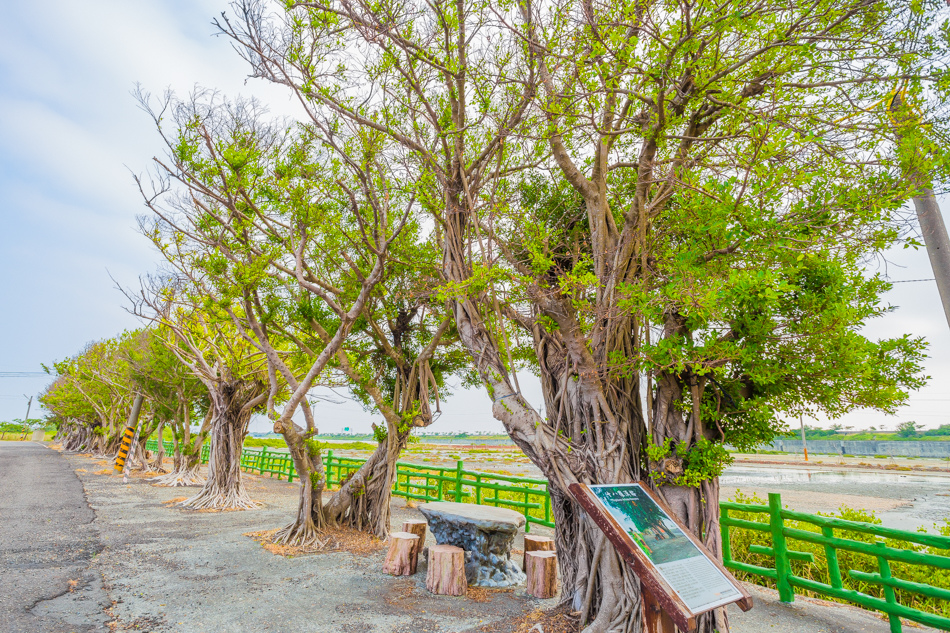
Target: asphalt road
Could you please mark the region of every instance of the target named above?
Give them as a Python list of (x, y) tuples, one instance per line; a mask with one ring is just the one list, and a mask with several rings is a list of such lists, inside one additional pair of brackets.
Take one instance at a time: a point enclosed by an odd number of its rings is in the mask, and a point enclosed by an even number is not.
[(102, 548), (94, 521), (95, 517), (87, 502), (82, 485), (72, 465), (60, 454), (41, 445), (28, 442), (0, 442), (0, 584), (0, 631), (7, 633), (82, 633), (107, 630), (105, 608), (112, 605), (102, 587), (101, 575), (90, 564)]

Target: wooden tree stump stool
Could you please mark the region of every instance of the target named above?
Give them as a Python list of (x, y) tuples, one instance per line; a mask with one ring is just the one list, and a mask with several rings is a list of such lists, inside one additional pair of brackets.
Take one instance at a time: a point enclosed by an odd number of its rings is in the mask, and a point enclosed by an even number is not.
[(549, 537), (525, 534), (524, 539), (524, 551), (525, 555), (522, 562), (522, 568), (527, 572), (527, 553), (531, 551), (555, 551), (555, 544), (553, 539)]
[(419, 536), (419, 541), (420, 549), (425, 540), (427, 532), (427, 522), (423, 520), (413, 519), (405, 520), (403, 524), (403, 532), (415, 534)]
[(527, 593), (537, 598), (546, 599), (554, 597), (557, 592), (557, 556), (555, 552), (544, 550), (540, 551), (525, 552), (527, 581)]
[(403, 524), (403, 532), (415, 534), (419, 537), (415, 543), (414, 550), (417, 560), (418, 556), (423, 549), (426, 537), (427, 529), (427, 522), (423, 520), (413, 519), (405, 520)]
[(398, 576), (413, 575), (416, 571), (419, 547), (419, 536), (408, 532), (392, 532), (390, 536), (389, 547), (383, 567), (384, 573)]
[(436, 545), (429, 548), (428, 567), (426, 582), (427, 589), (434, 594), (458, 596), (466, 595), (468, 586), (465, 571), (465, 553), (463, 549), (452, 545)]

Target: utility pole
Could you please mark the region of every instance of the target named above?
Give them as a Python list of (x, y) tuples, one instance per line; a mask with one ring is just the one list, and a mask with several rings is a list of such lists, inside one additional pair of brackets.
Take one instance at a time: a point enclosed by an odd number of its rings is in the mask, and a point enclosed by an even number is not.
[(950, 326), (950, 238), (932, 187), (932, 181), (929, 174), (921, 172), (917, 166), (920, 160), (917, 147), (908, 144), (912, 142), (901, 129), (913, 125), (921, 126), (919, 118), (910, 105), (906, 103), (903, 90), (897, 90), (891, 100), (888, 108), (891, 119), (897, 128), (896, 135), (899, 149), (909, 154), (901, 158), (905, 169), (917, 188), (913, 201), (924, 242), (931, 264), (945, 316)]
[[(29, 396), (27, 409), (26, 411), (26, 415), (23, 421), (24, 428), (28, 427), (29, 414), (32, 402), (32, 397), (34, 396)], [(26, 435), (26, 431), (24, 431), (24, 436), (20, 439), (25, 439)], [(23, 397), (27, 397), (25, 393)]]
[(800, 414), (800, 419), (801, 435), (803, 443), (804, 455), (804, 461), (808, 463), (808, 456), (806, 439), (805, 428), (803, 422), (803, 415)]
[(950, 239), (938, 204), (932, 189), (924, 186), (913, 200), (924, 241), (932, 267), (943, 309), (950, 326)]

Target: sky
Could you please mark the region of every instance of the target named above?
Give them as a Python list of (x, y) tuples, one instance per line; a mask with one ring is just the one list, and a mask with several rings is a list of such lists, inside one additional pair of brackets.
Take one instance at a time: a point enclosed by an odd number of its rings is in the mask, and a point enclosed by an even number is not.
[[(149, 242), (136, 231), (136, 216), (146, 210), (131, 175), (145, 173), (152, 157), (162, 154), (158, 136), (131, 94), (137, 84), (155, 94), (168, 88), (185, 95), (197, 86), (213, 87), (230, 96), (256, 96), (276, 115), (295, 115), (294, 105), (285, 91), (258, 81), (246, 81), (246, 66), (224, 37), (216, 37), (211, 20), (228, 7), (218, 0), (82, 1), (51, 0), (43, 3), (6, 2), (0, 33), (0, 296), (0, 421), (24, 417), (28, 396), (39, 394), (48, 382), (47, 377), (3, 378), (2, 372), (40, 372), (41, 366), (77, 353), (89, 341), (111, 337), (140, 323), (125, 310), (127, 303), (115, 284), (134, 288), (140, 275), (156, 270), (159, 258)], [(896, 309), (867, 328), (868, 335), (880, 337), (903, 333), (926, 337), (931, 344), (925, 370), (932, 379), (896, 417), (860, 410), (836, 422), (857, 427), (892, 427), (909, 419), (930, 427), (950, 421), (950, 330), (941, 310), (934, 282), (899, 283), (884, 299)], [(431, 431), (503, 431), (500, 423), (491, 418), (489, 398), (480, 390), (455, 390)], [(328, 395), (316, 405), (321, 432), (368, 431), (373, 418), (343, 392)], [(886, 270), (893, 281), (933, 278), (925, 251), (902, 250), (887, 254)], [(541, 405), (540, 386), (530, 376), (521, 376), (522, 390), (532, 405)], [(269, 430), (265, 420), (256, 420), (252, 431)], [(950, 201), (946, 196), (940, 200), (946, 216)], [(44, 414), (34, 402), (30, 417)], [(832, 422), (822, 419), (804, 422), (824, 426)]]

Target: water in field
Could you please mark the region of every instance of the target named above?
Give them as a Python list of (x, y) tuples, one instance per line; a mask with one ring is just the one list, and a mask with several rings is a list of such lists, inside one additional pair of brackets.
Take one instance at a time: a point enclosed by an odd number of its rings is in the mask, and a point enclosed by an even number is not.
[(888, 471), (862, 471), (743, 465), (729, 467), (721, 478), (722, 500), (733, 497), (737, 489), (747, 495), (755, 493), (765, 501), (769, 492), (779, 492), (782, 496), (783, 504), (794, 510), (806, 512), (833, 512), (844, 506), (873, 512), (886, 526), (900, 529), (915, 530), (922, 526), (933, 532), (935, 524), (950, 518), (950, 476), (946, 473), (925, 474)]
[(944, 476), (923, 475), (916, 473), (885, 471), (821, 470), (798, 468), (770, 468), (746, 466), (730, 466), (720, 479), (723, 485), (740, 485), (748, 483), (759, 485), (770, 484), (802, 486), (817, 486), (824, 489), (828, 486), (834, 486), (841, 489), (859, 489), (869, 484), (875, 485), (882, 484), (898, 487), (944, 485), (948, 484), (948, 478)]

